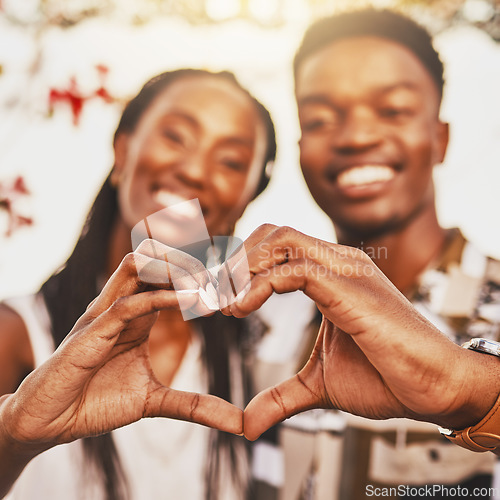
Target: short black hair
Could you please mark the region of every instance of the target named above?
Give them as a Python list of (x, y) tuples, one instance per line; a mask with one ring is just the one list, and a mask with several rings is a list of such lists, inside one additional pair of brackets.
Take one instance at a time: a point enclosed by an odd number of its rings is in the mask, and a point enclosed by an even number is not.
[(293, 66), (295, 81), (301, 64), (312, 54), (333, 42), (346, 38), (362, 36), (374, 36), (388, 39), (404, 46), (413, 52), (425, 67), (435, 83), (440, 97), (442, 97), (444, 82), (444, 68), (438, 53), (433, 47), (431, 35), (426, 29), (408, 17), (394, 11), (384, 9), (367, 8), (358, 10), (344, 12), (321, 19), (312, 24), (305, 33), (301, 44), (295, 55)]

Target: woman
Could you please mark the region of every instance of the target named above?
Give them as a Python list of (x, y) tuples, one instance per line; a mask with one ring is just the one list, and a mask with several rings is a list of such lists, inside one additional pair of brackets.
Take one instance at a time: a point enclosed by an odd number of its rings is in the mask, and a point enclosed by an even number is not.
[[(151, 244), (142, 243), (131, 262), (131, 231), (150, 215), (192, 199), (198, 199), (210, 237), (231, 234), (246, 205), (266, 187), (276, 148), (274, 130), (268, 111), (240, 86), (232, 74), (188, 69), (164, 73), (150, 80), (124, 110), (114, 138), (115, 166), (96, 199), (76, 247), (62, 270), (50, 277), (34, 298), (10, 301), (0, 309), (0, 363), (3, 367), (0, 383), (2, 394), (12, 393), (26, 374), (40, 366), (73, 328), (72, 334), (42, 368), (34, 372), (12, 396), (4, 396), (0, 403), (0, 463), (9, 479), (0, 485), (6, 489), (30, 458), (55, 444), (97, 434), (101, 435), (52, 449), (32, 461), (12, 491), (13, 498), (123, 498), (242, 498), (248, 475), (243, 439), (188, 423), (162, 419), (142, 421), (109, 434), (111, 430), (147, 416), (161, 415), (191, 420), (233, 432), (242, 432), (237, 409), (209, 396), (194, 397), (166, 389), (172, 387), (195, 392), (206, 392), (243, 405), (249, 391), (239, 353), (245, 344), (243, 323), (219, 314), (185, 323), (177, 305), (193, 306), (198, 316), (213, 313), (192, 290), (207, 286), (211, 279), (208, 273), (192, 271), (199, 265), (186, 254), (174, 252), (167, 281), (179, 270), (181, 286), (189, 291), (183, 295), (143, 283), (132, 265), (142, 259), (153, 275), (161, 272)], [(137, 400), (134, 383), (144, 379), (148, 397)], [(171, 246), (181, 246), (189, 237), (162, 240)], [(105, 332), (112, 344), (96, 352)], [(58, 407), (70, 392), (73, 399), (62, 409)], [(29, 426), (19, 426), (28, 413)], [(108, 277), (113, 276), (94, 303)], [(185, 407), (197, 402), (186, 415)], [(92, 353), (102, 357), (88, 361)], [(163, 394), (157, 406), (150, 404)], [(157, 319), (150, 316), (161, 308)], [(67, 368), (74, 355), (77, 361)], [(172, 393), (174, 404), (167, 403)]]

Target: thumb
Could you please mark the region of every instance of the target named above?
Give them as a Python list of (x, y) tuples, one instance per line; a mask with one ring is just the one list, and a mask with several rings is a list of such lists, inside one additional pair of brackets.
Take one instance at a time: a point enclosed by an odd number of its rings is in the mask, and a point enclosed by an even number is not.
[(144, 417), (165, 417), (193, 422), (227, 432), (240, 435), (243, 435), (243, 414), (242, 410), (228, 402), (218, 397), (211, 395), (180, 391), (159, 385), (150, 395), (145, 411)]
[(267, 389), (261, 392), (253, 398), (244, 410), (243, 423), (244, 436), (249, 440), (253, 441), (258, 438), (261, 434), (274, 425), (290, 417), (303, 411), (315, 408), (323, 407), (322, 398), (315, 394), (307, 384), (307, 379), (303, 376), (304, 369), (300, 373), (276, 386)]

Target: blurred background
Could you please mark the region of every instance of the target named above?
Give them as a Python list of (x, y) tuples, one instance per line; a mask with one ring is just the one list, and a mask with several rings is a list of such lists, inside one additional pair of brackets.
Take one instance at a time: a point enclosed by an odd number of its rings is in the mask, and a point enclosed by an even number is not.
[(263, 222), (292, 226), (311, 235), (331, 240), (335, 237), (328, 220), (311, 199), (299, 171), (297, 141), (299, 136), (290, 65), (305, 28), (315, 19), (341, 9), (368, 5), (399, 8), (425, 25), (433, 33), (447, 70), (442, 117), (451, 123), (451, 141), (445, 163), (435, 169), (439, 216), (444, 226), (457, 226), (484, 251), (500, 259), (500, 0), (380, 0), (371, 2), (347, 0), (0, 0), (0, 298), (32, 292), (69, 256), (94, 196), (113, 165), (112, 138), (123, 105), (149, 77), (164, 70), (190, 66), (213, 70), (230, 69), (271, 110), (278, 132), (278, 156), (271, 185), (248, 209), (236, 230), (242, 239)]

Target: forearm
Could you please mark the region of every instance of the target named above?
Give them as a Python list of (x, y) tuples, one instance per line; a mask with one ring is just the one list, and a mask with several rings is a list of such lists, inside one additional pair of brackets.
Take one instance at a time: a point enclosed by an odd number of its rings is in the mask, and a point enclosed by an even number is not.
[(500, 359), (495, 357), (467, 350), (453, 343), (422, 317), (416, 317), (398, 325), (387, 323), (384, 331), (378, 335), (374, 332), (354, 337), (356, 341), (370, 361), (377, 369), (392, 392), (409, 410), (408, 417), (432, 422), (442, 426), (458, 429), (473, 425), (486, 415), (495, 402), (500, 392)]
[(48, 447), (34, 446), (16, 440), (7, 429), (6, 414), (6, 408), (9, 403), (9, 398), (13, 397), (12, 393), (0, 397), (0, 494), (0, 498), (6, 495), (25, 467), (32, 459)]

